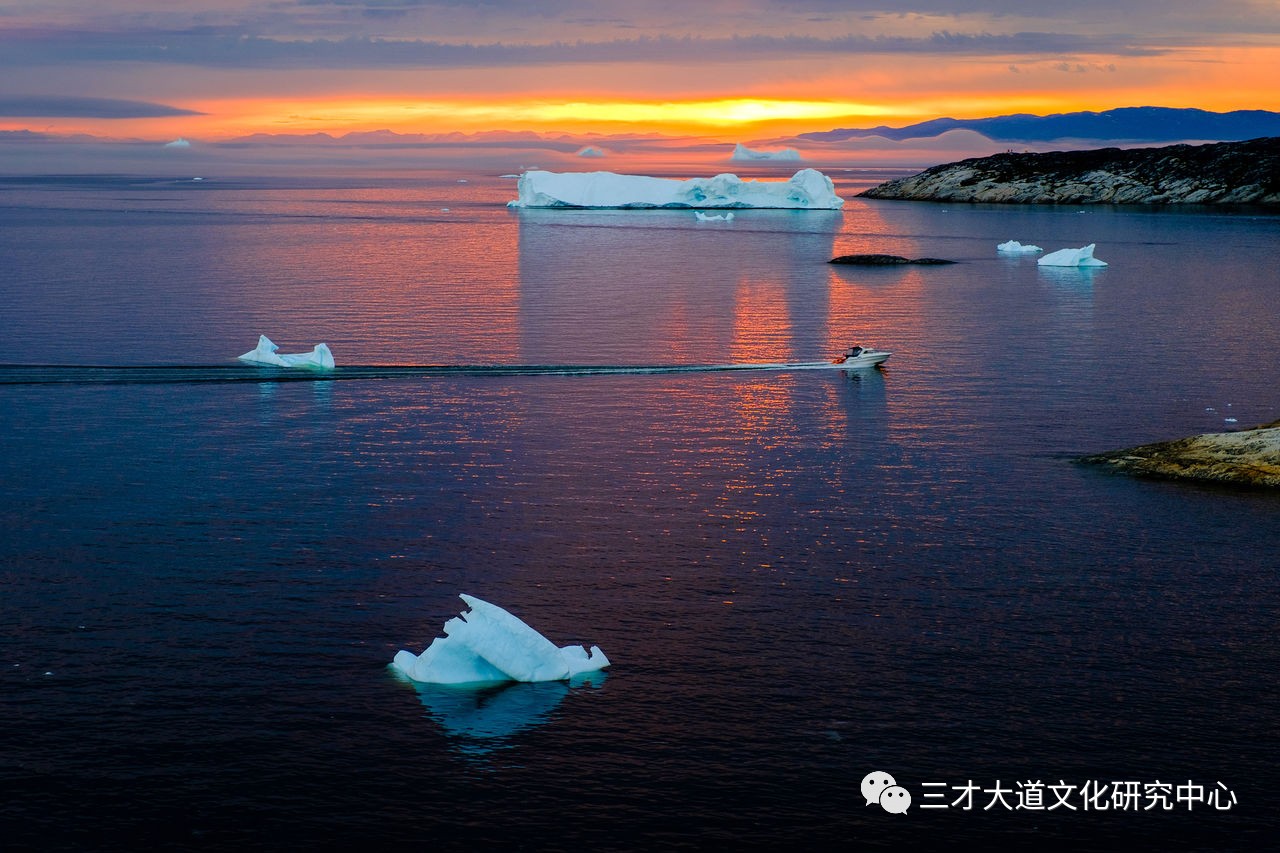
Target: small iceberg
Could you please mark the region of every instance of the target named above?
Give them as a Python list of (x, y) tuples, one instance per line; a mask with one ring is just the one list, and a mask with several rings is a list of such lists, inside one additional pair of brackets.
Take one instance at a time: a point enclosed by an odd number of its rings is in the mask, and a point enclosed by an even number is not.
[(317, 344), (311, 352), (292, 354), (278, 354), (279, 347), (264, 335), (260, 335), (257, 347), (253, 350), (237, 357), (239, 360), (252, 363), (280, 367), (314, 369), (331, 369), (335, 367), (334, 357), (325, 343)]
[(699, 211), (695, 211), (695, 217), (698, 222), (732, 222), (735, 215), (731, 212), (721, 215), (709, 215)]
[(1004, 254), (1032, 254), (1044, 251), (1041, 247), (1030, 244), (1026, 245), (1014, 240), (997, 245), (997, 252)]
[(606, 156), (605, 152), (600, 148), (593, 146), (585, 146), (576, 153), (576, 156), (587, 158), (602, 158)]
[(435, 684), (464, 684), (508, 681), (527, 682), (562, 681), (583, 673), (600, 671), (611, 663), (597, 645), (588, 652), (583, 646), (559, 647), (506, 610), (464, 593), (461, 598), (471, 609), (447, 621), (444, 626), (445, 637), (436, 637), (420, 656), (402, 649), (395, 656), (390, 667), (414, 681)]
[(802, 159), (799, 151), (793, 148), (785, 148), (774, 150), (759, 150), (749, 148), (741, 143), (737, 143), (729, 160), (739, 162), (772, 161), (794, 162)]
[(1090, 244), (1078, 249), (1064, 249), (1053, 252), (1038, 259), (1037, 263), (1042, 266), (1075, 267), (1106, 267), (1107, 263), (1093, 257), (1096, 244)]
[(607, 209), (654, 208), (754, 208), (839, 210), (845, 203), (835, 192), (830, 178), (815, 169), (802, 169), (785, 181), (743, 180), (736, 175), (725, 173), (710, 178), (668, 179), (636, 175), (623, 175), (605, 171), (560, 173), (536, 170), (524, 172), (518, 180), (518, 198), (507, 203), (510, 208), (584, 208)]

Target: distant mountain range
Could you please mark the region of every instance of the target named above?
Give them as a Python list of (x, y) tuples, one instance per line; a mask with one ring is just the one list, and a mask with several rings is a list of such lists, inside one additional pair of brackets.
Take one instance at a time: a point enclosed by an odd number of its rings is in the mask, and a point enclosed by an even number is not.
[(1280, 135), (1280, 113), (1263, 110), (1246, 110), (1218, 113), (1197, 109), (1183, 109), (1146, 106), (1114, 109), (1102, 112), (1079, 112), (1047, 115), (1017, 114), (967, 120), (942, 118), (898, 128), (882, 126), (872, 128), (844, 129), (798, 134), (795, 139), (813, 142), (838, 142), (869, 137), (879, 137), (895, 141), (917, 138), (932, 138), (953, 130), (972, 130), (994, 141), (1026, 143), (1071, 140), (1118, 142), (1234, 141)]

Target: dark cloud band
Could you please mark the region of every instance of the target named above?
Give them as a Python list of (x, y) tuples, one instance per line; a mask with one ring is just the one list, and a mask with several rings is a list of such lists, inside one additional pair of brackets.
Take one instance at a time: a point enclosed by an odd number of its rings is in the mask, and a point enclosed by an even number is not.
[(48, 117), (116, 119), (145, 118), (190, 115), (201, 115), (198, 112), (150, 102), (105, 98), (62, 96), (0, 96), (0, 116), (11, 117)]

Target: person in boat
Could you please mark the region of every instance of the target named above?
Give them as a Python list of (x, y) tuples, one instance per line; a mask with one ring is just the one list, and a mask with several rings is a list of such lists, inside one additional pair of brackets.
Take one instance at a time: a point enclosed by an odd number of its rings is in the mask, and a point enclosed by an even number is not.
[(840, 364), (851, 358), (855, 358), (861, 355), (865, 349), (860, 346), (855, 346), (847, 349), (845, 353), (833, 360), (833, 363)]

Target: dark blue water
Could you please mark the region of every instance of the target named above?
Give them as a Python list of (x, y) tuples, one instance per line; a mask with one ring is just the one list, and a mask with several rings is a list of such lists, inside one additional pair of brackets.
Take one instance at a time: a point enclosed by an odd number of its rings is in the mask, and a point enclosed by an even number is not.
[[(742, 211), (731, 225), (694, 222), (691, 212), (508, 212), (512, 181), (454, 175), (403, 182), (31, 182), (0, 187), (0, 364), (228, 367), (264, 333), (292, 352), (326, 340), (341, 365), (674, 365), (819, 360), (856, 341), (895, 351), (884, 370), (519, 376), (485, 370), (332, 381), (0, 382), (0, 787), (0, 826), (11, 849), (433, 848), (610, 850), (953, 847), (963, 843), (1103, 849), (1259, 846), (1276, 831), (1280, 495), (1119, 477), (1072, 463), (1079, 454), (1274, 420), (1280, 411), (1280, 218), (1247, 212), (973, 207), (851, 202), (843, 213)], [(615, 665), (589, 682), (461, 691), (405, 685), (385, 668), (399, 648), (419, 652), (462, 607), (461, 591), (507, 607), (557, 643), (600, 644)], [(1125, 810), (1007, 810), (980, 791), (972, 809), (921, 810), (928, 783), (972, 783), (984, 789), (1122, 782), (1191, 784), (1236, 795), (1230, 811), (1202, 802)], [(1008, 238), (1059, 249), (1096, 241), (1106, 269), (1049, 271), (993, 251)], [(951, 268), (857, 269), (826, 266), (831, 255), (861, 251), (956, 258)], [(905, 816), (864, 804), (859, 783), (873, 769), (891, 772), (915, 799)]]

